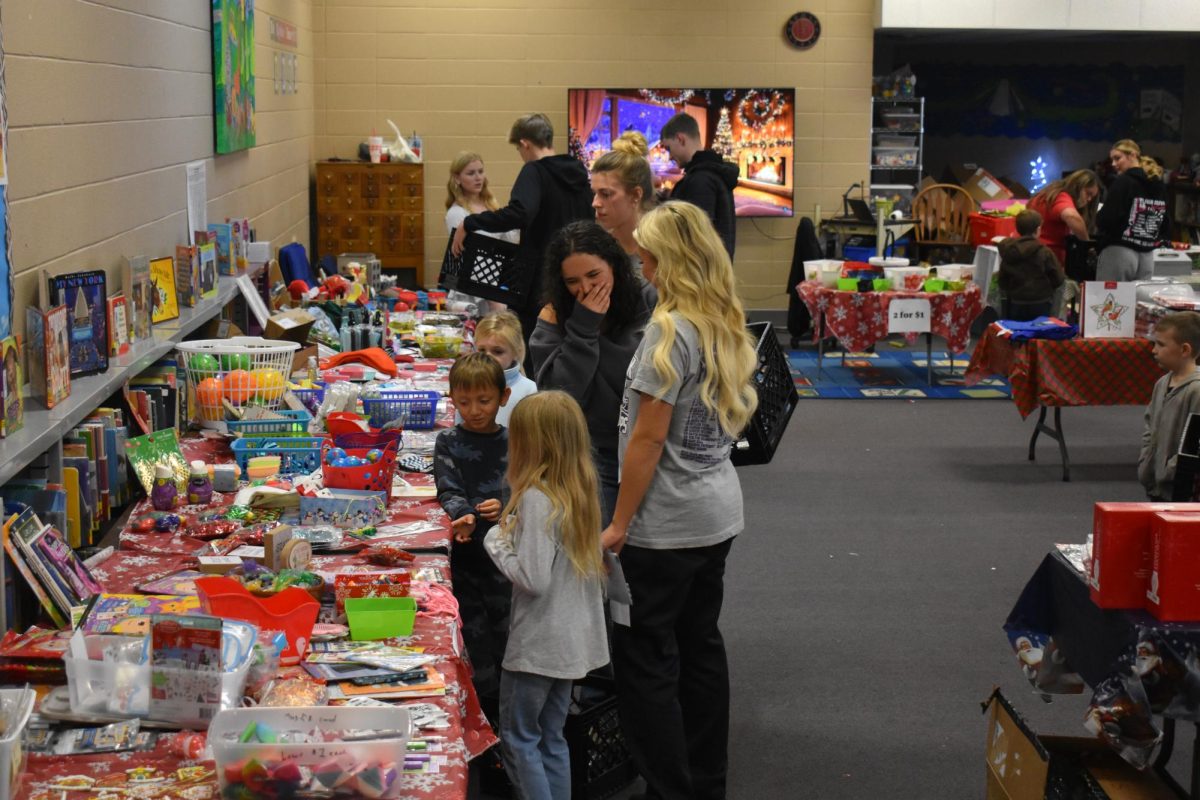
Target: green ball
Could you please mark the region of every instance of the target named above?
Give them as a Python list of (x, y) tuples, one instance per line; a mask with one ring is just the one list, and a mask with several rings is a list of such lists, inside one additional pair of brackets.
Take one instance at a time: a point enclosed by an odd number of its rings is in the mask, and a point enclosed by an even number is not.
[(203, 376), (209, 376), (216, 373), (219, 369), (219, 365), (217, 359), (212, 355), (205, 353), (199, 353), (191, 356), (188, 363), (190, 370)]
[(250, 370), (252, 366), (252, 362), (251, 357), (247, 354), (221, 354), (220, 359), (221, 369), (225, 371), (239, 370)]

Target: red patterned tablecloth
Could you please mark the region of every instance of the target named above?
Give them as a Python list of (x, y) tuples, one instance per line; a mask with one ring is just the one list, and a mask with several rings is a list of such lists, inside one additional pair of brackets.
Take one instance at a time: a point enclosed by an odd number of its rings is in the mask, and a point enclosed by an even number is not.
[[(802, 281), (795, 289), (816, 321), (823, 313), (827, 334), (835, 335), (845, 348), (856, 351), (865, 349), (888, 336), (888, 307), (893, 299), (924, 298), (931, 303), (931, 333), (945, 339), (951, 353), (965, 352), (968, 342), (970, 325), (981, 312), (983, 307), (981, 292), (976, 284), (969, 284), (965, 291), (936, 293), (916, 292), (847, 292), (828, 288), (815, 281)], [(814, 325), (814, 341), (820, 337), (819, 325)], [(918, 334), (907, 334), (909, 342), (915, 341)]]
[(1051, 340), (1035, 339), (1025, 343), (1014, 343), (1000, 335), (999, 326), (992, 324), (977, 344), (966, 373), (966, 384), (972, 385), (991, 375), (999, 375), (1009, 379), (1014, 403), (1024, 418), (1039, 407), (1131, 405), (1145, 405), (1149, 402), (1154, 384), (1164, 373), (1152, 357), (1152, 343), (1145, 339), (1089, 339)]
[[(469, 668), (461, 658), (462, 644), (458, 622), (448, 617), (419, 614), (411, 637), (397, 641), (421, 647), (438, 658), (434, 666), (445, 676), (446, 696), (420, 699), (437, 705), (448, 711), (451, 728), (435, 732), (445, 738), (442, 752), (447, 762), (438, 766), (437, 772), (405, 773), (403, 797), (421, 800), (450, 800), (467, 796), (467, 761), (497, 743), (480, 709), (471, 686)], [(186, 761), (162, 743), (150, 752), (63, 757), (31, 756), (17, 796), (34, 800), (60, 800), (63, 796), (62, 781), (77, 775), (127, 790), (121, 797), (144, 797), (156, 800), (208, 798), (215, 800), (219, 797), (213, 762)], [(137, 584), (176, 570), (182, 557), (117, 551), (94, 572), (110, 592), (132, 592)], [(313, 561), (316, 569), (336, 571), (365, 565), (363, 558), (353, 555), (320, 556)], [(449, 583), (449, 565), (447, 556), (426, 555), (417, 557), (414, 567), (435, 572), (443, 582)], [(127, 770), (150, 767), (158, 781), (139, 787), (128, 782)], [(95, 797), (95, 791), (66, 792), (68, 800)]]

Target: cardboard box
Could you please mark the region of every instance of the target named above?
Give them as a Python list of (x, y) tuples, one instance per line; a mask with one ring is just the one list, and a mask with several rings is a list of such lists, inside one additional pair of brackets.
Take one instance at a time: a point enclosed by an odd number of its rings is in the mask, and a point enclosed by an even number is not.
[(1152, 536), (1152, 570), (1146, 595), (1146, 609), (1157, 619), (1165, 622), (1200, 621), (1200, 515), (1169, 512), (1155, 514)]
[(1011, 191), (997, 178), (983, 168), (977, 168), (961, 185), (978, 203), (993, 200), (1009, 199), (1013, 196)]
[(290, 309), (269, 317), (264, 335), (266, 339), (271, 339), (291, 341), (303, 344), (307, 343), (308, 334), (315, 322), (315, 318), (307, 312), (301, 309)]
[(1144, 608), (1152, 567), (1153, 547), (1152, 532), (1156, 515), (1161, 512), (1200, 513), (1200, 504), (1135, 502), (1131, 503), (1101, 502), (1095, 504), (1093, 518), (1093, 548), (1089, 582), (1091, 599), (1098, 607), (1108, 609)]
[(330, 497), (300, 497), (300, 525), (329, 525), (349, 529), (355, 529), (380, 523), (386, 519), (387, 492), (358, 490), (336, 489), (330, 490)]
[(985, 704), (988, 726), (986, 757), (986, 800), (1038, 800), (1047, 797), (1047, 780), (1052, 771), (1055, 776), (1055, 788), (1070, 791), (1065, 795), (1057, 793), (1053, 796), (1104, 798), (1111, 800), (1166, 800), (1177, 797), (1152, 770), (1140, 772), (1124, 761), (1099, 738), (1038, 736), (997, 688)]

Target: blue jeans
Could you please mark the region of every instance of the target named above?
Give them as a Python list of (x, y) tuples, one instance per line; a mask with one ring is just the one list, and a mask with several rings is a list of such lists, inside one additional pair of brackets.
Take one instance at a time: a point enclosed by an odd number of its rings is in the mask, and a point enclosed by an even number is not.
[(507, 670), (502, 670), (500, 682), (500, 737), (505, 768), (521, 800), (569, 800), (571, 793), (571, 772), (568, 746), (563, 732), (571, 697), (572, 681)]
[(612, 519), (617, 498), (619, 482), (619, 467), (617, 453), (613, 451), (598, 450), (594, 451), (594, 462), (597, 472), (600, 492), (601, 512), (601, 529), (606, 528)]

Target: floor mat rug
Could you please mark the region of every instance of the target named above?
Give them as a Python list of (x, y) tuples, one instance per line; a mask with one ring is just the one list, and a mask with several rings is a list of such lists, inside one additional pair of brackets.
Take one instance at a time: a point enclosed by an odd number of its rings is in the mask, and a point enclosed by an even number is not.
[(886, 345), (881, 345), (877, 353), (845, 353), (835, 351), (826, 353), (820, 369), (816, 352), (808, 350), (792, 350), (788, 354), (792, 374), (801, 399), (913, 399), (918, 398), (941, 399), (1010, 399), (1010, 389), (1006, 381), (994, 377), (971, 387), (965, 386), (964, 373), (969, 361), (968, 353), (959, 354), (952, 359), (946, 352), (936, 351), (932, 353), (934, 385), (930, 386), (927, 380), (928, 360), (924, 351), (886, 351)]

